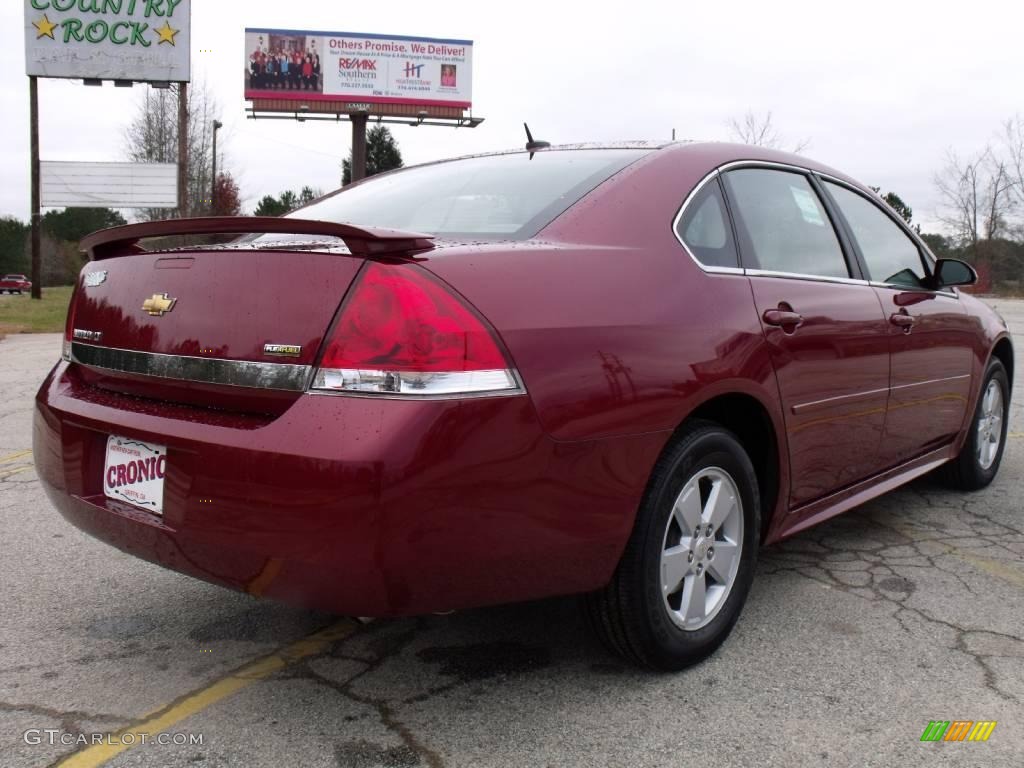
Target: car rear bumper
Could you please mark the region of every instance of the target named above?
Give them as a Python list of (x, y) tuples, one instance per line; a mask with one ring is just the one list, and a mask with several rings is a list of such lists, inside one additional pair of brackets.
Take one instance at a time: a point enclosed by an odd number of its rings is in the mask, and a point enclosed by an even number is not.
[[(262, 418), (139, 399), (87, 385), (71, 363), (60, 362), (43, 384), (37, 397), (33, 448), (39, 475), (53, 504), (73, 525), (126, 552), (192, 576), (247, 592), (353, 615), (405, 615), (587, 591), (607, 583), (624, 546), (650, 469), (667, 435), (571, 443), (554, 442), (542, 432), (527, 396), (430, 401), (302, 395), (280, 416)], [(165, 446), (168, 450), (162, 517), (104, 496), (102, 481), (106, 440), (111, 433)]]

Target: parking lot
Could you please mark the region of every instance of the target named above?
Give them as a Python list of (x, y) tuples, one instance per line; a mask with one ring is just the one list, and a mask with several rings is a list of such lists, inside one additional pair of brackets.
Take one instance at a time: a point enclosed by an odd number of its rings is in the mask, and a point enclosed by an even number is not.
[[(76, 531), (52, 509), (34, 474), (31, 450), (31, 406), (36, 387), (61, 351), (58, 335), (13, 335), (0, 342), (0, 581), (0, 764), (15, 766), (71, 765), (252, 766), (673, 766), (915, 765), (1021, 766), (1024, 743), (1024, 405), (1018, 389), (1002, 471), (991, 488), (971, 495), (951, 493), (927, 478), (763, 552), (747, 607), (730, 639), (711, 660), (676, 675), (638, 672), (604, 651), (588, 633), (572, 598), (412, 619), (362, 622), (262, 601), (187, 578), (125, 555)], [(986, 743), (922, 743), (919, 739), (929, 720), (988, 720), (999, 722)], [(191, 743), (82, 746), (74, 737), (126, 729), (138, 734), (165, 731)], [(1024, 301), (995, 300), (1020, 339), (1024, 337)]]

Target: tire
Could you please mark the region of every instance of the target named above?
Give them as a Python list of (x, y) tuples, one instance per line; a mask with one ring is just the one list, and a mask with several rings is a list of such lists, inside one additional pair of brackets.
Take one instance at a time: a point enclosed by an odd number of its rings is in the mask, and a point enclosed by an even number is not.
[[(988, 364), (975, 409), (967, 429), (967, 437), (959, 455), (942, 468), (941, 477), (949, 486), (959, 490), (970, 491), (982, 489), (990, 484), (998, 472), (1007, 437), (1010, 394), (1009, 378), (1001, 361), (993, 357)], [(998, 398), (998, 402), (994, 402), (989, 398)]]
[[(715, 423), (694, 420), (677, 436), (655, 466), (622, 558), (608, 586), (583, 598), (583, 611), (592, 628), (610, 650), (641, 666), (664, 671), (679, 670), (703, 660), (723, 643), (738, 619), (753, 578), (760, 531), (760, 497), (755, 473), (750, 459), (735, 435)], [(704, 601), (687, 599), (700, 591), (701, 582), (706, 590)], [(709, 519), (716, 528), (711, 537), (706, 537)], [(708, 503), (714, 491), (723, 504)], [(695, 528), (700, 518), (701, 535), (695, 538)]]

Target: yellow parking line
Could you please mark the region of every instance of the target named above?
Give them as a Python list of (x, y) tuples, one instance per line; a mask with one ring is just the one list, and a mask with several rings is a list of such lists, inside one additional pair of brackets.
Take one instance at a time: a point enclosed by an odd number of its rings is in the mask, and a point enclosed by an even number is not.
[[(158, 734), (165, 731), (184, 719), (201, 711), (249, 686), (302, 659), (326, 651), (331, 644), (352, 634), (359, 626), (352, 621), (345, 619), (293, 643), (272, 654), (247, 664), (208, 686), (147, 715), (142, 723), (115, 732), (102, 744), (93, 745), (73, 754), (56, 764), (59, 768), (95, 768), (141, 742), (141, 733), (149, 734), (149, 742)], [(124, 737), (130, 734), (127, 745)]]
[(954, 549), (955, 556), (964, 561), (990, 574), (1024, 589), (1024, 572), (1009, 562), (979, 556), (964, 552), (958, 549)]
[(30, 464), (25, 466), (17, 467), (6, 470), (0, 471), (0, 480), (5, 479), (9, 477), (24, 471), (34, 468), (34, 465)]
[[(943, 554), (952, 556), (1006, 582), (1015, 586), (1024, 588), (1024, 571), (1010, 562), (981, 556), (964, 550), (946, 541), (932, 541), (944, 549)], [(915, 530), (909, 526), (898, 523), (890, 524), (892, 528), (914, 542), (931, 541), (926, 539), (918, 539), (915, 535)]]
[(28, 455), (32, 454), (32, 450), (24, 450), (22, 451), (16, 452), (0, 458), (0, 464), (9, 463), (15, 460)]

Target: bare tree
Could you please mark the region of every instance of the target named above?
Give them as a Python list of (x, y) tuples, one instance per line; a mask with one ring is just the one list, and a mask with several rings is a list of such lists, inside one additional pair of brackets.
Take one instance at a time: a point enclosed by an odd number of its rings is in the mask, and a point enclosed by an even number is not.
[(945, 167), (935, 176), (935, 184), (940, 196), (941, 204), (939, 220), (952, 230), (954, 236), (962, 245), (976, 247), (980, 240), (1000, 237), (1006, 232), (1014, 203), (1013, 199), (1014, 181), (1006, 163), (987, 145), (983, 150), (965, 160), (952, 150), (947, 151)]
[(1005, 235), (1010, 226), (1009, 218), (1015, 206), (1013, 197), (1015, 186), (1014, 181), (1005, 161), (990, 151), (985, 161), (987, 176), (985, 191), (986, 210), (984, 220), (984, 231), (986, 239), (994, 239)]
[[(134, 117), (125, 131), (125, 155), (134, 162), (173, 163), (177, 161), (177, 90), (173, 87), (168, 89), (147, 88)], [(220, 108), (204, 81), (193, 81), (188, 90), (188, 198), (191, 215), (208, 213), (211, 208), (212, 156), (212, 122), (219, 117)], [(144, 209), (141, 216), (147, 219), (163, 218), (169, 215), (168, 209)], [(226, 171), (222, 158), (221, 148), (218, 146), (218, 166)], [(221, 145), (224, 139), (222, 132)]]
[(999, 143), (1011, 186), (1010, 195), (1019, 209), (1024, 208), (1024, 118), (1019, 114), (1004, 123)]
[(802, 139), (794, 144), (787, 146), (787, 142), (778, 132), (773, 123), (773, 115), (770, 110), (763, 115), (756, 114), (749, 109), (741, 119), (731, 118), (728, 124), (732, 137), (741, 143), (773, 149), (784, 150), (799, 153), (807, 149), (811, 143), (809, 138)]

